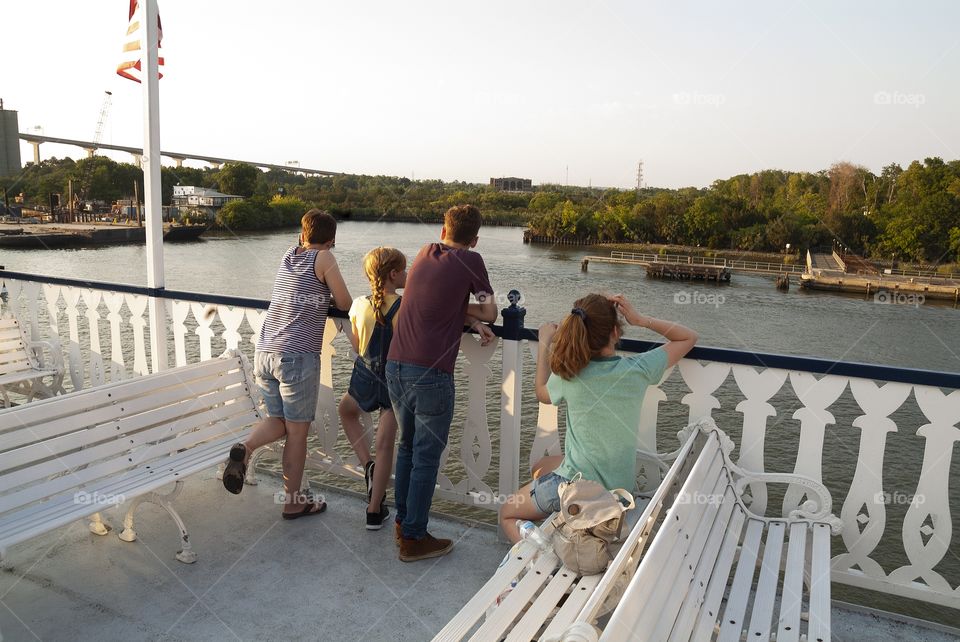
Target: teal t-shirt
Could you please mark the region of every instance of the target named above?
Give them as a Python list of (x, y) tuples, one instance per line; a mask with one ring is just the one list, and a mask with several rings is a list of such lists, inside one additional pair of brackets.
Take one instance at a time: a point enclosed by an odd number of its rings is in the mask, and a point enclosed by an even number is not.
[(637, 435), (642, 401), (648, 386), (657, 384), (668, 366), (665, 348), (661, 347), (648, 352), (624, 357), (618, 356), (595, 358), (573, 379), (567, 381), (555, 374), (551, 374), (546, 385), (552, 404), (557, 405), (564, 399), (567, 403), (567, 425), (564, 448), (564, 460), (554, 473), (569, 479), (579, 472), (585, 478), (599, 482), (609, 489), (623, 488), (632, 493), (635, 488)]

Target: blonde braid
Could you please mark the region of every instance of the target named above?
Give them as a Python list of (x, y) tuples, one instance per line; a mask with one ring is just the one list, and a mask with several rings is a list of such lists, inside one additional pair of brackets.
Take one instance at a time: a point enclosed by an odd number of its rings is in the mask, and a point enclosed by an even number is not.
[(391, 272), (398, 270), (403, 270), (406, 266), (406, 257), (398, 249), (387, 247), (378, 247), (368, 252), (363, 261), (364, 270), (371, 285), (371, 302), (373, 306), (377, 325), (383, 325), (386, 321), (382, 308), (385, 301), (385, 283)]
[(371, 281), (371, 286), (372, 292), (371, 301), (374, 311), (377, 325), (384, 325), (385, 319), (382, 309), (385, 297), (384, 292), (384, 287), (382, 275), (378, 272)]

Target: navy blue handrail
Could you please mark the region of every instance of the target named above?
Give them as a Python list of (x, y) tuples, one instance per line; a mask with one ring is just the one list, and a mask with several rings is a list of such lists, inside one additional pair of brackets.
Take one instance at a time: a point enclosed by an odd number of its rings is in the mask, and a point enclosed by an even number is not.
[[(960, 373), (945, 372), (843, 361), (835, 361), (819, 358), (696, 346), (688, 356), (695, 359), (728, 363), (760, 368), (772, 368), (808, 372), (824, 375), (828, 374), (954, 389), (960, 389)], [(20, 280), (137, 294), (162, 298), (223, 305), (247, 307), (264, 310), (270, 305), (268, 300), (191, 292), (59, 277), (41, 276), (5, 270), (0, 270), (0, 277)], [(623, 339), (620, 348), (629, 352), (643, 352), (656, 348), (663, 343), (630, 339)], [(519, 333), (519, 338), (537, 341), (539, 336), (536, 330), (524, 328)], [(330, 317), (347, 318), (347, 313), (331, 307)], [(504, 336), (504, 329), (500, 326), (491, 326), (496, 336)]]

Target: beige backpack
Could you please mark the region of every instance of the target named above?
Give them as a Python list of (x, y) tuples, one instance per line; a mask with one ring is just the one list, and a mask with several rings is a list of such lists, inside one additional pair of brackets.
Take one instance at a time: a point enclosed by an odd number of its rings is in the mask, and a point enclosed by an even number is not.
[(623, 513), (635, 506), (633, 495), (622, 489), (608, 490), (600, 483), (584, 479), (579, 473), (569, 482), (560, 484), (558, 489), (561, 503), (561, 512), (556, 520), (552, 543), (556, 553), (565, 566), (582, 575), (598, 574), (604, 571), (613, 557), (611, 545), (619, 539), (622, 523)]

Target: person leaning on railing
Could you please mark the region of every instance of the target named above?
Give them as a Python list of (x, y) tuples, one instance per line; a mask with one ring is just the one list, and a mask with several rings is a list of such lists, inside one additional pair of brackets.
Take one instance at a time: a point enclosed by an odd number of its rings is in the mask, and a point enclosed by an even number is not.
[(331, 214), (313, 208), (303, 216), (299, 245), (289, 248), (284, 255), (277, 273), (270, 304), (259, 333), (255, 358), (255, 377), (262, 396), (266, 419), (257, 424), (247, 440), (232, 446), (223, 476), (223, 484), (228, 491), (235, 494), (241, 492), (250, 456), (256, 449), (285, 437), (282, 462), (284, 483), (284, 520), (322, 513), (326, 507), (325, 502), (311, 500), (299, 492), (306, 458), (306, 444), (309, 427), (315, 416), (319, 389), (320, 357), (327, 314), (331, 303), (341, 310), (348, 310), (352, 300), (333, 254), (337, 224)]
[[(692, 349), (698, 338), (697, 333), (679, 324), (642, 315), (621, 295), (590, 294), (575, 301), (573, 310), (560, 324), (546, 323), (539, 328), (539, 353), (536, 378), (536, 392), (539, 402), (557, 405), (565, 399), (567, 403), (567, 428), (564, 443), (564, 455), (543, 457), (533, 468), (535, 479), (507, 498), (500, 510), (499, 519), (502, 530), (512, 543), (521, 540), (516, 520), (542, 519), (560, 510), (559, 485), (580, 473), (583, 478), (599, 482), (610, 490), (621, 488), (633, 491), (635, 485), (637, 433), (642, 400), (648, 385), (657, 385), (668, 367), (673, 366)], [(628, 324), (650, 329), (667, 339), (667, 343), (649, 352), (623, 357), (616, 355), (616, 345), (624, 333), (618, 312)]]

